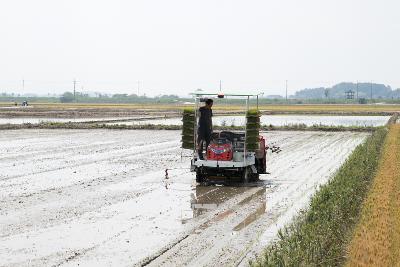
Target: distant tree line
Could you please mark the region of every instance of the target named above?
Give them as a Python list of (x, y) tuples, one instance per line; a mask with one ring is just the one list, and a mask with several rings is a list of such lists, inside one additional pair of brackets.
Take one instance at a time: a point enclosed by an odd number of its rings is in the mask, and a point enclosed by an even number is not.
[[(340, 83), (331, 87), (308, 88), (298, 91), (287, 99), (279, 95), (270, 95), (259, 98), (259, 104), (306, 104), (329, 103), (336, 104), (353, 102), (362, 104), (379, 102), (394, 103), (400, 103), (400, 89), (393, 90), (390, 86), (374, 83)], [(139, 96), (135, 94), (111, 94), (75, 92), (66, 91), (60, 96), (45, 96), (23, 95), (12, 93), (0, 93), (0, 102), (13, 102), (22, 103), (23, 101), (36, 102), (65, 103), (158, 103), (173, 103), (194, 102), (192, 97), (183, 98), (173, 94), (166, 94), (153, 97), (148, 97), (144, 95)], [(349, 101), (346, 97), (346, 92), (350, 90), (353, 91), (356, 99)], [(216, 102), (222, 101), (226, 103), (241, 103), (244, 101), (232, 99), (223, 99)], [(255, 99), (250, 102), (255, 104)]]
[(74, 96), (73, 92), (66, 92), (61, 95), (60, 100), (61, 103), (71, 103), (75, 102), (82, 103), (172, 103), (180, 100), (179, 96), (171, 94), (169, 95), (161, 95), (154, 97), (147, 97), (146, 95), (140, 96), (133, 94), (115, 94), (111, 95), (103, 94), (98, 94), (94, 97), (84, 93), (76, 92)]
[(314, 88), (307, 88), (296, 92), (294, 96), (291, 96), (291, 98), (300, 99), (344, 99), (346, 91), (350, 90), (354, 92), (356, 98), (358, 92), (358, 99), (400, 99), (400, 89), (392, 90), (392, 88), (383, 84), (371, 83), (340, 83), (329, 88), (322, 87)]

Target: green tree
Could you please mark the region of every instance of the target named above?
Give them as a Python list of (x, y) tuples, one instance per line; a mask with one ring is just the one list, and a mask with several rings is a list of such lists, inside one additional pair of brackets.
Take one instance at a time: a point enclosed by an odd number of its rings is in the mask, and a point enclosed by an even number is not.
[(73, 93), (69, 92), (65, 92), (60, 98), (60, 102), (63, 103), (70, 103), (74, 101), (74, 97)]

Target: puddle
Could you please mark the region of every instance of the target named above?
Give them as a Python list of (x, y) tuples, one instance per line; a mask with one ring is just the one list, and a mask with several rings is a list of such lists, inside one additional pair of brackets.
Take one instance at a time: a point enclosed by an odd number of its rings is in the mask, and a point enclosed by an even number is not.
[(208, 211), (217, 209), (219, 206), (221, 204), (229, 199), (241, 194), (250, 189), (252, 187), (239, 187), (217, 186), (196, 186), (195, 192), (192, 196), (191, 207), (193, 211), (193, 217), (197, 217), (203, 214)]
[[(192, 201), (191, 205), (193, 212), (193, 217), (197, 217), (209, 211), (217, 209), (222, 203), (255, 187), (227, 187), (197, 186), (196, 189), (196, 195), (192, 195)], [(235, 206), (243, 206), (253, 201), (262, 202), (261, 206), (254, 212), (247, 216), (245, 220), (235, 227), (233, 231), (239, 231), (254, 221), (266, 211), (266, 189), (263, 185), (259, 190), (237, 203)], [(199, 230), (204, 230), (214, 223), (216, 223), (224, 219), (234, 213), (234, 207), (218, 214), (213, 218), (200, 225)]]

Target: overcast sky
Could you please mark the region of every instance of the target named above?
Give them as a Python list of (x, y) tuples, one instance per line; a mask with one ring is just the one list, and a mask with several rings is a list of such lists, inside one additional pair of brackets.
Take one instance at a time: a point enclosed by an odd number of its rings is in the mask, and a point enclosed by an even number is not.
[[(77, 90), (91, 91), (137, 93), (137, 81), (140, 81), (140, 94), (154, 95), (161, 94), (175, 94), (184, 95), (198, 88), (210, 91), (217, 91), (221, 79), (224, 91), (235, 92), (255, 92), (262, 91), (268, 94), (284, 94), (285, 80), (288, 80), (290, 94), (305, 87), (330, 86), (342, 81), (372, 81), (390, 85), (394, 88), (400, 88), (400, 0), (334, 0), (330, 1), (314, 0), (241, 0), (167, 0), (2, 0), (0, 6), (0, 91), (11, 91), (23, 93), (60, 93), (73, 88), (73, 78), (78, 79)], [(25, 90), (21, 89), (24, 78)]]

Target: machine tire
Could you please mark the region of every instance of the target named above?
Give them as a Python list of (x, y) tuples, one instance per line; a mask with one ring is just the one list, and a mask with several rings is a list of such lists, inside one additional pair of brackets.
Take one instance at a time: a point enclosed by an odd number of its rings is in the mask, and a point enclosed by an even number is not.
[(253, 173), (250, 167), (246, 167), (242, 172), (242, 182), (245, 183), (254, 182), (259, 180), (259, 173)]
[(259, 173), (254, 174), (253, 172), (252, 177), (252, 181), (255, 182), (259, 181)]
[(204, 181), (204, 174), (202, 174), (200, 170), (197, 170), (196, 173), (196, 182), (199, 183), (203, 183)]

